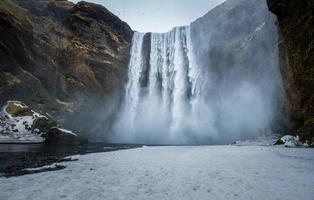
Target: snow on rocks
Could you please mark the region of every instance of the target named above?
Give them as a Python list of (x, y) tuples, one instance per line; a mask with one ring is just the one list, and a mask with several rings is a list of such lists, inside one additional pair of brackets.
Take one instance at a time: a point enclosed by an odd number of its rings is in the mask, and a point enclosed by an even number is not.
[[(59, 128), (57, 123), (49, 117), (46, 116), (32, 110), (26, 105), (19, 101), (8, 101), (6, 105), (4, 105), (0, 111), (0, 143), (41, 143), (49, 141), (54, 141), (53, 144), (73, 144), (84, 143), (87, 141), (79, 136), (79, 135), (67, 130)], [(63, 139), (67, 142), (62, 141)], [(58, 140), (55, 139), (58, 138)]]
[(27, 106), (21, 102), (17, 101), (8, 101), (6, 105), (2, 107), (2, 109), (0, 112), (0, 143), (40, 143), (44, 142), (44, 138), (40, 136), (42, 133), (37, 129), (33, 129), (33, 122), (37, 119), (44, 116), (40, 115), (40, 114), (33, 111)]
[(288, 135), (284, 136), (278, 140), (277, 141), (274, 145), (284, 145), (286, 147), (306, 147), (308, 146), (307, 143), (304, 143), (304, 144), (300, 141), (298, 136), (297, 136)]
[(87, 143), (87, 141), (86, 139), (81, 137), (77, 134), (65, 129), (63, 129), (56, 127), (52, 127), (44, 137), (46, 138), (46, 143), (51, 144), (82, 144)]

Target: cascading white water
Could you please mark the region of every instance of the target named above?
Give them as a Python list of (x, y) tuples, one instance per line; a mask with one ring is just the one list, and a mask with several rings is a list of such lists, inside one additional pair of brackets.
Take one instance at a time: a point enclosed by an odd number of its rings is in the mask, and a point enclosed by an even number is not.
[(126, 87), (126, 104), (127, 112), (126, 114), (129, 119), (130, 124), (132, 127), (134, 123), (136, 119), (136, 114), (138, 106), (140, 99), (140, 90), (141, 92), (140, 83), (141, 73), (143, 68), (142, 57), (142, 49), (144, 33), (136, 33), (133, 38), (131, 54), (131, 58), (129, 66), (129, 70), (128, 74), (129, 80)]
[(127, 119), (124, 118), (124, 124), (129, 131), (127, 138), (131, 135), (135, 136), (140, 135), (143, 131), (147, 131), (148, 135), (151, 131), (150, 128), (156, 128), (156, 124), (163, 128), (159, 131), (164, 131), (163, 135), (167, 135), (168, 142), (175, 142), (178, 134), (185, 132), (187, 116), (189, 112), (190, 104), (191, 84), (189, 80), (194, 80), (194, 85), (197, 77), (193, 77), (194, 73), (189, 73), (190, 68), (189, 57), (192, 57), (191, 48), (189, 35), (190, 27), (179, 27), (168, 33), (161, 34), (157, 33), (151, 34), (151, 45), (149, 60), (148, 86), (143, 88), (141, 85), (141, 76), (145, 76), (144, 59), (142, 50), (144, 35), (141, 33), (134, 34), (128, 77), (129, 75), (129, 80), (127, 84), (124, 110), (124, 114)]
[[(175, 28), (167, 33), (135, 33), (133, 39), (125, 97), (122, 109), (113, 128), (114, 134), (111, 139), (112, 142), (169, 144), (198, 143), (216, 143), (229, 142), (235, 139), (248, 138), (269, 129), (274, 118), (275, 108), (274, 104), (281, 98), (280, 78), (275, 53), (276, 29), (273, 23), (274, 19), (267, 11), (266, 3), (260, 0), (256, 4), (246, 0), (232, 0), (189, 26)], [(246, 21), (246, 27), (237, 26), (229, 20), (239, 21), (245, 19), (243, 15), (250, 15), (250, 13), (233, 13), (231, 9), (236, 9), (238, 4), (243, 10), (243, 5), (256, 14)], [(266, 40), (263, 34), (273, 34), (274, 38), (270, 40)], [(229, 13), (235, 14), (234, 19), (230, 18)], [(229, 22), (222, 24), (223, 19)]]

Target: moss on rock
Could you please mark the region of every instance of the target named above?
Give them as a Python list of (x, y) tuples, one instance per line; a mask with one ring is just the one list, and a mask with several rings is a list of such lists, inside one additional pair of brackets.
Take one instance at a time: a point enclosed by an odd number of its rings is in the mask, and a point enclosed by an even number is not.
[(51, 119), (46, 117), (39, 117), (34, 120), (31, 128), (33, 132), (36, 129), (40, 130), (40, 132), (48, 132), (50, 128), (55, 127), (53, 126), (57, 126), (57, 123)]
[(5, 109), (5, 111), (13, 117), (19, 117), (28, 116), (32, 116), (33, 114), (32, 110), (24, 104), (18, 101), (9, 101)]
[(282, 145), (286, 143), (282, 140), (280, 139), (279, 139), (273, 144), (276, 145)]

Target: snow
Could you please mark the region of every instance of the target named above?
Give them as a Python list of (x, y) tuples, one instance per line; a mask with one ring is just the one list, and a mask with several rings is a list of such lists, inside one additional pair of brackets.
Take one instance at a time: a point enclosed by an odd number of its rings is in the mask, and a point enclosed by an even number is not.
[(233, 144), (235, 145), (242, 146), (271, 146), (278, 140), (278, 136), (271, 133), (267, 133), (267, 134), (262, 135), (256, 138), (252, 139), (237, 141)]
[(23, 108), (29, 108), (27, 106), (22, 104), (21, 102), (15, 101), (8, 101), (8, 103), (13, 103), (15, 106)]
[(44, 170), (50, 168), (54, 168), (58, 166), (59, 165), (61, 164), (56, 163), (52, 163), (54, 164), (43, 166), (44, 167), (30, 168), (26, 168), (25, 171), (30, 171), (28, 172), (39, 170)]
[[(49, 119), (48, 117), (41, 114), (32, 110), (29, 116), (12, 116), (6, 111), (8, 106), (12, 104), (15, 106), (29, 109), (29, 107), (18, 101), (8, 101), (6, 105), (4, 105), (0, 111), (0, 144), (3, 143), (43, 143), (45, 140), (45, 138), (41, 136), (44, 134), (37, 128), (37, 129), (32, 130), (32, 126), (35, 120), (41, 118)], [(66, 134), (70, 134), (74, 136), (78, 137), (78, 134), (68, 130), (57, 127), (52, 127), (58, 129), (62, 132)]]
[(306, 148), (290, 148), (266, 146), (191, 146), (169, 147), (149, 147), (79, 156), (79, 161), (59, 163), (68, 167), (62, 170), (9, 178), (0, 178), (0, 199), (13, 200), (40, 199), (53, 200), (57, 199), (74, 200), (134, 199), (138, 200), (173, 199), (183, 200), (190, 199), (208, 199), (221, 200), (236, 199), (273, 200), (278, 199), (293, 200), (297, 199), (308, 200), (313, 200), (314, 194), (314, 149)]
[(79, 136), (73, 132), (69, 130), (56, 127), (52, 127), (55, 128), (56, 128), (62, 132), (65, 133), (75, 136)]
[(303, 146), (303, 145), (300, 141), (298, 136), (285, 135), (287, 136), (283, 136), (283, 137), (279, 139), (285, 144), (282, 144), (286, 147), (292, 147)]
[(44, 138), (43, 137), (42, 138), (40, 133), (33, 133), (31, 129), (31, 127), (35, 119), (39, 117), (44, 117), (44, 116), (40, 114), (33, 111), (31, 116), (22, 116), (14, 117), (9, 114), (6, 110), (7, 106), (11, 103), (12, 103), (16, 106), (24, 108), (28, 108), (28, 107), (17, 101), (8, 101), (6, 105), (2, 107), (2, 110), (0, 110), (0, 121), (2, 121), (0, 125), (0, 143), (40, 143), (44, 142)]
[[(25, 108), (30, 108), (19, 101), (8, 101), (6, 105), (4, 105), (0, 111), (0, 144), (3, 143), (42, 143), (46, 140), (42, 136), (43, 133), (38, 129), (31, 130), (31, 128), (35, 120), (39, 118), (43, 118), (48, 119), (48, 117), (41, 114), (32, 110), (30, 110), (32, 114), (28, 116), (13, 116), (6, 111), (7, 107), (11, 104), (18, 107)], [(61, 131), (65, 133), (70, 134), (77, 136), (78, 135), (66, 129), (57, 128)]]

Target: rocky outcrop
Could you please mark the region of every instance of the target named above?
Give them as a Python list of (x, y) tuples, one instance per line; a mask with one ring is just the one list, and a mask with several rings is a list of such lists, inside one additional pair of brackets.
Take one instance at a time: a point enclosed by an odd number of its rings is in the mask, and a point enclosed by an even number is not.
[(61, 129), (59, 124), (48, 116), (36, 112), (29, 107), (23, 103), (18, 101), (8, 101), (6, 105), (4, 105), (0, 111), (0, 143), (37, 143), (58, 144), (84, 144), (89, 141), (78, 134), (72, 132), (64, 129)]
[(309, 0), (295, 1), (291, 0), (287, 1), (283, 0), (267, 0), (270, 10), (277, 15), (280, 30), (282, 34), (282, 38), (279, 42), (280, 58), (280, 67), (284, 82), (284, 86), (286, 95), (286, 106), (292, 122), (294, 131), (299, 135), (301, 140), (313, 140), (314, 134), (314, 125), (313, 121), (314, 117), (314, 0)]
[(286, 147), (299, 147), (307, 145), (308, 144), (304, 144), (301, 142), (300, 141), (298, 136), (285, 135), (287, 136), (284, 136), (277, 140), (274, 145), (284, 145)]
[(48, 112), (51, 116), (62, 124), (68, 119), (78, 116), (82, 107), (92, 104), (88, 99), (106, 98), (107, 94), (111, 93), (122, 86), (126, 78), (125, 74), (129, 57), (129, 50), (133, 32), (128, 25), (102, 6), (85, 2), (74, 4), (65, 0), (2, 0), (0, 4), (0, 105), (4, 104), (8, 99), (21, 100), (31, 107), (43, 113)]
[(40, 143), (44, 142), (44, 138), (41, 137), (41, 131), (35, 127), (33, 122), (39, 118), (47, 118), (39, 114), (30, 109), (30, 108), (21, 102), (17, 101), (8, 101), (6, 105), (4, 105), (0, 111), (0, 143)]
[(45, 139), (45, 143), (48, 144), (58, 145), (63, 144), (61, 145), (76, 144), (86, 144), (88, 141), (84, 138), (70, 131), (56, 127), (53, 127), (44, 135)]

